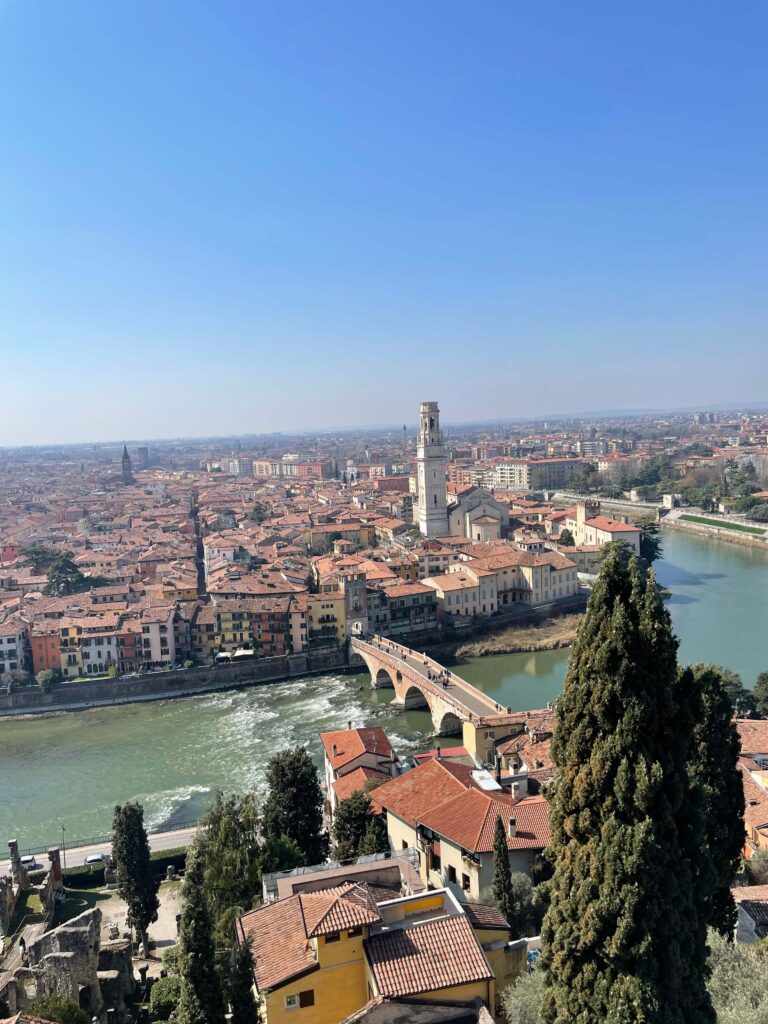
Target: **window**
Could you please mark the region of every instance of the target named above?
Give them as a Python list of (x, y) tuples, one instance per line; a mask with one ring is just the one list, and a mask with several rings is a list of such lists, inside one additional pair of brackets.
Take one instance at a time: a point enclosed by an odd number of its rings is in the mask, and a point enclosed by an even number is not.
[(299, 1006), (298, 999), (299, 998), (296, 994), (285, 996), (285, 1005), (286, 1009), (295, 1009)]
[(457, 875), (455, 867), (449, 864), (447, 872), (447, 878), (449, 883), (457, 883)]
[(326, 934), (325, 939), (326, 944), (338, 942), (340, 939), (340, 933), (337, 931)]
[(314, 990), (306, 990), (299, 993), (299, 1006), (302, 1008), (313, 1006), (315, 1001), (314, 998)]
[(462, 873), (462, 888), (465, 892), (470, 890), (470, 877), (466, 874)]
[(363, 928), (359, 925), (358, 927), (352, 928), (348, 930), (348, 938), (352, 938), (357, 937), (363, 934)]
[(402, 842), (402, 849), (405, 850), (409, 848), (408, 842), (404, 840)]

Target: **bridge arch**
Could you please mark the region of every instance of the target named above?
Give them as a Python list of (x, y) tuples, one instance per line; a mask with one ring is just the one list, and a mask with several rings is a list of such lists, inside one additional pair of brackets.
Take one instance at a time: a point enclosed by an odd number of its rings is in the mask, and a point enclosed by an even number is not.
[(375, 688), (395, 688), (395, 682), (390, 671), (386, 666), (382, 666), (375, 673), (371, 672), (372, 678), (372, 686)]
[(399, 702), (404, 709), (429, 708), (429, 703), (423, 691), (415, 685), (411, 683), (407, 688), (402, 698)]
[(452, 711), (446, 711), (440, 718), (439, 724), (435, 722), (436, 728), (436, 734), (440, 736), (453, 736), (462, 734), (462, 721), (460, 717)]

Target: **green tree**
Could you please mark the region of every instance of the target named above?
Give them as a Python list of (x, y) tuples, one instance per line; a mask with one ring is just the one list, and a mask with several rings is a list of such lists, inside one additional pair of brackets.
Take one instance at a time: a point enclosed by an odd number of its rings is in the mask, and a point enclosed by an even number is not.
[(150, 850), (143, 819), (143, 807), (136, 801), (115, 806), (113, 822), (113, 836), (112, 853), (115, 864), (118, 894), (127, 903), (129, 920), (140, 936), (145, 959), (149, 956), (148, 926), (158, 918), (160, 878), (154, 875), (150, 858)]
[(257, 500), (249, 514), (249, 519), (259, 524), (265, 521), (269, 515), (269, 510), (265, 504)]
[(507, 832), (500, 814), (496, 819), (494, 835), (493, 852), (493, 877), (492, 886), (493, 900), (496, 907), (512, 929), (515, 914), (514, 895), (512, 887), (511, 869), (509, 861), (509, 853), (507, 841)]
[(385, 823), (381, 815), (373, 815), (367, 826), (358, 850), (359, 856), (370, 855), (380, 853), (388, 853), (390, 850), (390, 844)]
[(25, 1005), (24, 1010), (25, 1015), (36, 1017), (58, 1024), (90, 1024), (90, 1019), (87, 1013), (74, 1003), (63, 997), (55, 995), (48, 995), (31, 1000)]
[(745, 807), (742, 779), (737, 766), (741, 747), (739, 734), (733, 720), (732, 706), (721, 680), (721, 674), (716, 667), (698, 664), (681, 673), (682, 686), (688, 686), (687, 675), (694, 686), (695, 714), (696, 719), (690, 751), (689, 765), (693, 784), (701, 787), (704, 827), (704, 851), (709, 855), (709, 864), (701, 863), (699, 882), (703, 890), (701, 899), (708, 911), (708, 923), (724, 936), (733, 938), (738, 913), (730, 890), (740, 862), (745, 836), (743, 818)]
[[(731, 942), (717, 932), (710, 932), (708, 970), (711, 974), (707, 986), (718, 1024), (765, 1024), (768, 1019), (768, 960), (759, 947)], [(532, 973), (524, 974), (502, 992), (501, 999), (507, 1024), (544, 1024), (545, 1018), (542, 1012), (545, 992), (543, 971), (536, 969)], [(623, 1019), (634, 1022), (640, 1019), (630, 1013)], [(667, 1020), (660, 1014), (646, 1020)]]
[(171, 974), (165, 977), (157, 978), (152, 987), (149, 1004), (154, 1020), (168, 1021), (172, 1013), (177, 1012), (181, 991), (181, 978), (177, 975)]
[(37, 684), (43, 692), (50, 692), (59, 680), (60, 673), (50, 669), (40, 670), (36, 675), (35, 678)]
[(34, 573), (39, 574), (46, 571), (54, 562), (57, 558), (59, 553), (55, 549), (49, 548), (39, 543), (35, 543), (28, 547), (24, 547), (20, 549), (20, 556), (22, 560), (22, 564), (32, 569)]
[(717, 1015), (718, 1024), (764, 1024), (768, 1019), (768, 959), (753, 946), (730, 942), (718, 933), (712, 932), (709, 937), (711, 951), (709, 961), (711, 976), (708, 986)]
[(756, 712), (761, 719), (768, 718), (768, 672), (761, 672), (757, 677), (752, 693), (755, 702)]
[(640, 555), (649, 566), (662, 556), (661, 528), (659, 524), (654, 518), (647, 516), (637, 520), (636, 524), (640, 531)]
[(722, 686), (730, 701), (736, 716), (741, 718), (756, 716), (757, 712), (756, 700), (753, 692), (745, 688), (741, 677), (730, 669), (715, 665), (698, 664), (692, 667), (697, 672), (707, 672), (717, 675)]
[[(372, 825), (367, 845), (374, 844), (378, 848), (364, 851), (369, 853), (384, 852), (381, 848), (381, 826), (376, 826), (379, 816), (374, 814), (370, 797), (367, 793), (361, 790), (354, 793), (349, 797), (339, 802), (334, 815), (333, 828), (334, 847), (333, 855), (336, 860), (354, 859), (363, 853), (361, 848)], [(386, 831), (384, 827), (384, 840), (386, 843)], [(388, 849), (388, 843), (383, 849)]]
[(83, 592), (89, 588), (90, 582), (83, 574), (74, 561), (74, 557), (72, 551), (63, 551), (51, 565), (46, 574), (48, 582), (43, 592), (50, 596), (63, 596)]
[(231, 1013), (230, 1024), (258, 1024), (259, 1015), (253, 992), (254, 983), (251, 944), (247, 940), (239, 946), (233, 955), (230, 985), (230, 993), (229, 997)]
[(597, 1021), (708, 1024), (715, 1019), (706, 990), (706, 926), (694, 879), (696, 851), (701, 848), (703, 827), (688, 773), (690, 732), (689, 704), (680, 705), (675, 639), (651, 571), (643, 573), (636, 558), (627, 561), (617, 549), (606, 559), (596, 582), (571, 655), (563, 692), (557, 703), (556, 731), (550, 749), (558, 772), (550, 801), (552, 879), (546, 883), (548, 902), (542, 933), (542, 958), (547, 989), (543, 1018), (550, 1024)]
[(575, 540), (572, 531), (566, 527), (562, 530), (560, 532), (557, 538), (558, 544), (561, 546), (575, 546)]
[(535, 968), (532, 972), (523, 974), (511, 985), (504, 989), (501, 995), (502, 1007), (507, 1024), (544, 1024), (545, 1019), (542, 1012), (542, 1007), (545, 991), (544, 971)]
[(262, 842), (259, 835), (259, 810), (255, 792), (251, 791), (244, 794), (225, 796), (218, 791), (202, 819), (197, 844), (198, 853), (203, 865), (204, 886), (212, 920), (213, 936), (218, 949), (230, 948), (234, 941), (233, 923), (235, 918), (253, 908), (261, 899), (262, 873), (290, 869), (303, 863), (302, 853), (294, 843), (282, 836), (269, 836)]
[(280, 752), (273, 756), (267, 764), (266, 775), (268, 794), (263, 812), (262, 827), (265, 836), (285, 836), (293, 840), (301, 850), (306, 865), (319, 864), (326, 858), (328, 851), (328, 838), (322, 827), (323, 821), (323, 798), (316, 767), (305, 747), (298, 746)]
[(204, 864), (198, 849), (193, 845), (188, 855), (183, 890), (183, 900), (179, 931), (181, 992), (176, 1017), (180, 1024), (225, 1024), (225, 1010), (220, 981), (216, 970), (211, 917), (204, 882)]

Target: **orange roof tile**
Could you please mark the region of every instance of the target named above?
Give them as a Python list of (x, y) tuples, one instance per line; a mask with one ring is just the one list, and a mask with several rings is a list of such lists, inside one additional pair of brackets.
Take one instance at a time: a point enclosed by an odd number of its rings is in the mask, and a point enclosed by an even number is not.
[[(342, 730), (320, 734), (324, 749), (334, 771), (366, 753), (377, 755), (389, 759), (393, 758), (393, 749), (383, 729), (379, 727), (362, 728)], [(337, 750), (334, 754), (334, 745)]]
[(493, 978), (493, 973), (466, 917), (462, 915), (424, 923), (404, 929), (399, 929), (373, 936), (366, 944), (366, 952), (378, 992), (381, 996), (404, 996), (468, 984)]

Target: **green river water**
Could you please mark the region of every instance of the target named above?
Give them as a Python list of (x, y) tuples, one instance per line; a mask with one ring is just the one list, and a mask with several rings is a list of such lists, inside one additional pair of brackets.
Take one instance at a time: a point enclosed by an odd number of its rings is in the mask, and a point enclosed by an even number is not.
[[(197, 817), (215, 787), (231, 791), (261, 785), (264, 765), (271, 752), (301, 742), (319, 755), (318, 733), (347, 725), (382, 724), (400, 754), (423, 747), (432, 722), (426, 712), (392, 710), (390, 690), (371, 691), (367, 675), (331, 675), (177, 700), (116, 707), (20, 721), (0, 720), (0, 849), (8, 838), (18, 837), (22, 848), (59, 841), (63, 824), (68, 839), (80, 839), (108, 832), (115, 803), (134, 798), (142, 800), (149, 825), (178, 824)], [(768, 601), (766, 587), (768, 556), (760, 551), (669, 531), (664, 533), (665, 559), (657, 565), (658, 578), (673, 592), (669, 606), (681, 643), (680, 662), (713, 661), (734, 668), (750, 686), (758, 672), (768, 668)], [(454, 666), (466, 678), (513, 709), (539, 708), (558, 695), (565, 675), (568, 651), (474, 658)]]

